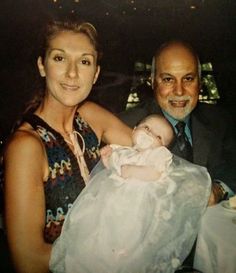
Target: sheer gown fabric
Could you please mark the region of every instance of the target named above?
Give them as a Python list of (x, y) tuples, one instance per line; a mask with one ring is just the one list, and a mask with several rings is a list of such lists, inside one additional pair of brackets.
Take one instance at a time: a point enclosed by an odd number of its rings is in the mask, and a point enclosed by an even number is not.
[[(210, 177), (205, 168), (195, 165), (173, 155), (172, 160), (168, 163), (166, 175), (162, 176), (160, 181), (143, 181), (136, 179), (124, 179), (119, 176), (116, 168), (106, 169), (99, 170), (93, 177), (74, 203), (66, 218), (61, 235), (53, 245), (52, 253), (50, 261), (50, 268), (52, 272), (81, 273), (148, 273), (157, 272), (169, 273), (173, 272), (179, 267), (190, 251), (197, 235), (200, 219), (205, 210), (210, 192), (211, 184)], [(113, 157), (112, 162), (116, 162)]]

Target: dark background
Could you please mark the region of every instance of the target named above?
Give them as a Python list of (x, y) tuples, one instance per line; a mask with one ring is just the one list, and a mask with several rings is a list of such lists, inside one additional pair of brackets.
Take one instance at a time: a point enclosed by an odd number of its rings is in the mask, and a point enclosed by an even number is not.
[(226, 107), (236, 117), (236, 37), (236, 0), (230, 0), (116, 0), (54, 0), (9, 0), (0, 2), (0, 73), (1, 77), (0, 88), (0, 129), (3, 136), (8, 135), (11, 127), (17, 117), (23, 109), (24, 104), (34, 89), (36, 50), (36, 41), (38, 29), (47, 14), (60, 14), (72, 16), (78, 16), (93, 23), (99, 31), (104, 53), (102, 64), (102, 74), (93, 95), (98, 102), (115, 113), (123, 109), (122, 98), (128, 95), (134, 72), (134, 62), (139, 61), (149, 64), (156, 48), (168, 39), (179, 38), (186, 40), (191, 43), (198, 53), (202, 62), (209, 62), (213, 64), (214, 75), (221, 98), (218, 102)]

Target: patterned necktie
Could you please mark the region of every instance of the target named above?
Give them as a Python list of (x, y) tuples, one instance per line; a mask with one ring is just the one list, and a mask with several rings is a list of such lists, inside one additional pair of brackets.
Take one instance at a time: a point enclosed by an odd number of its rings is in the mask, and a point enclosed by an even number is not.
[(177, 144), (180, 154), (181, 157), (191, 162), (193, 161), (193, 154), (192, 147), (185, 133), (185, 129), (186, 123), (182, 121), (180, 121), (176, 124), (177, 134), (177, 139), (176, 137)]

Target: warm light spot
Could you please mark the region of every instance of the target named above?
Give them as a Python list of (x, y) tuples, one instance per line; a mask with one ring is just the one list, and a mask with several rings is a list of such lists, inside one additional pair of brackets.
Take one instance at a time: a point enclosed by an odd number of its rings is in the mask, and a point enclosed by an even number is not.
[(79, 3), (79, 0), (74, 0), (75, 3)]
[(108, 16), (109, 16), (109, 12), (106, 12), (105, 15)]

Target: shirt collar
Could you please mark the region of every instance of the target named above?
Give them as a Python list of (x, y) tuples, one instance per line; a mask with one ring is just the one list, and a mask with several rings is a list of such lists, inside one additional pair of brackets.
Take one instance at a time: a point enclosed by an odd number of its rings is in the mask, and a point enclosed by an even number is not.
[[(175, 125), (180, 121), (176, 119), (169, 115), (166, 111), (162, 110), (162, 111), (164, 115), (167, 119), (172, 125), (175, 129)], [(187, 124), (188, 128), (189, 128), (190, 115), (186, 116), (182, 121), (183, 121)]]

